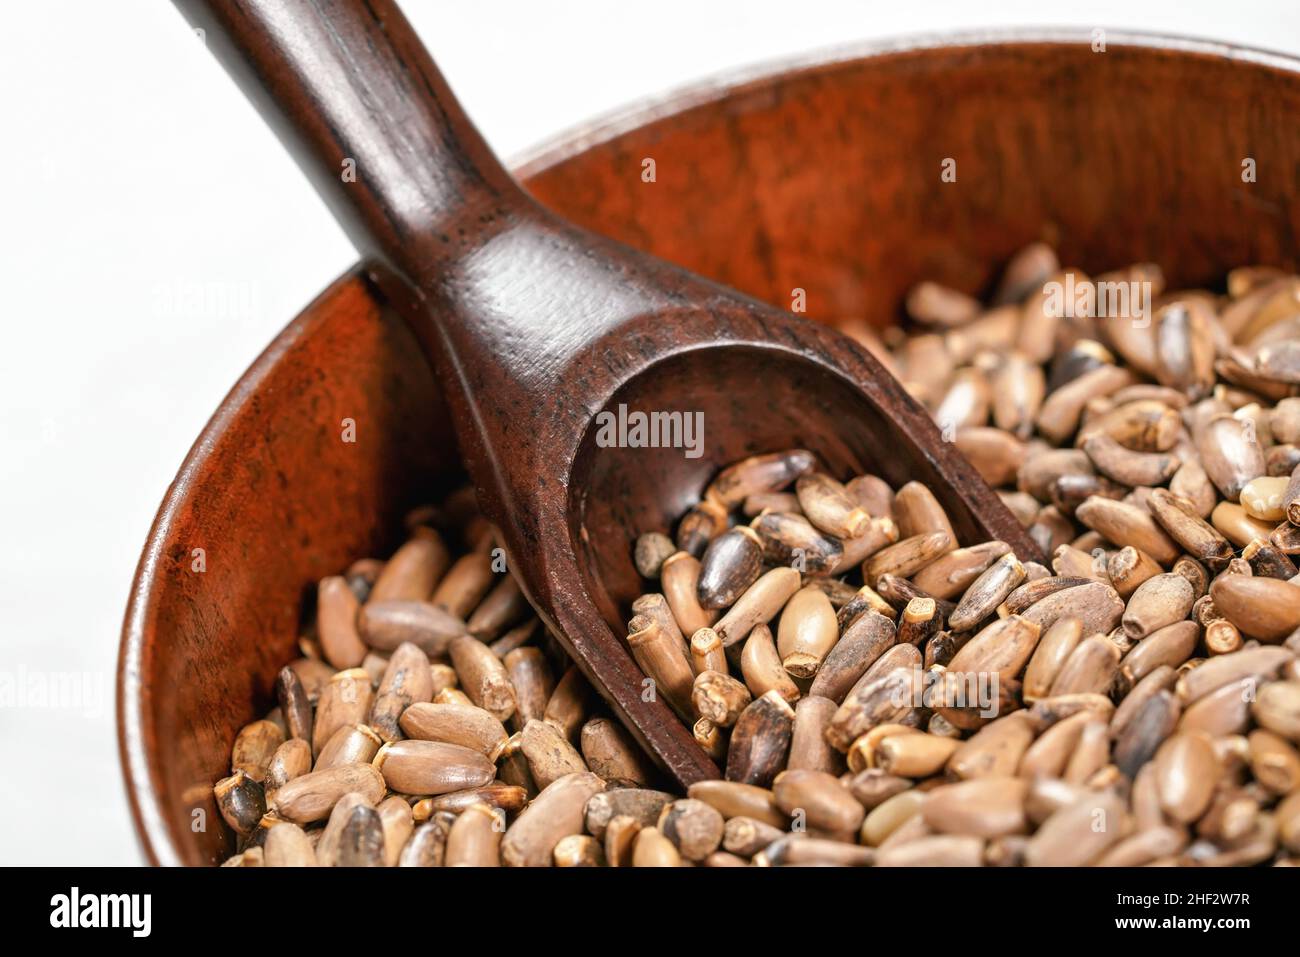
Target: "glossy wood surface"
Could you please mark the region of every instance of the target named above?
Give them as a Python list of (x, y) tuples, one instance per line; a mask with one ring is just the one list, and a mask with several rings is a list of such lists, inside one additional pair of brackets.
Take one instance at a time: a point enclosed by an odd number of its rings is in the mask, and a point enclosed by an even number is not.
[[(1025, 40), (984, 46), (939, 46), (811, 66), (685, 97), (647, 122), (626, 121), (573, 138), (526, 166), (527, 184), (538, 198), (576, 221), (786, 306), (793, 286), (808, 289), (810, 311), (823, 319), (854, 312), (883, 323), (895, 315), (903, 289), (927, 275), (973, 291), (987, 285), (1005, 255), (1029, 238), (1055, 238), (1067, 259), (1093, 272), (1143, 257), (1159, 260), (1176, 283), (1211, 280), (1241, 261), (1294, 265), (1294, 185), (1283, 176), (1240, 185), (1240, 154), (1247, 144), (1262, 168), (1295, 169), (1300, 140), (1282, 120), (1297, 107), (1297, 82), (1290, 65), (1113, 42), (1101, 61), (1084, 44)], [(153, 860), (194, 863), (215, 860), (227, 839), (215, 826), (197, 835), (189, 827), (195, 807), (218, 820), (203, 789), (224, 772), (233, 732), (267, 703), (274, 669), (292, 654), (300, 595), (315, 579), (380, 546), (399, 512), (458, 466), (443, 411), (403, 325), (352, 277), (300, 316), (225, 403), (168, 495), (142, 563), (125, 630), (121, 686), (123, 752), (137, 817)], [(621, 312), (641, 350), (608, 355), (592, 331), (572, 362), (532, 367), (549, 385), (600, 398), (539, 429), (519, 429), (518, 406), (543, 379), (528, 379), (519, 391), (491, 389), (477, 408), (514, 425), (516, 465), (491, 473), (531, 514), (517, 526), (511, 552), (536, 557), (587, 538), (571, 565), (541, 560), (535, 566), (553, 604), (572, 595), (556, 583), (576, 580), (600, 612), (554, 620), (613, 637), (608, 620), (630, 595), (630, 536), (677, 513), (718, 465), (737, 455), (801, 438), (833, 408), (854, 407), (855, 384), (826, 370), (830, 363), (870, 381), (860, 353), (813, 331), (789, 339), (768, 313), (679, 276), (686, 299), (637, 297), (667, 322)], [(592, 452), (582, 420), (615, 397), (703, 408), (721, 424), (700, 461), (671, 456), (617, 462), (626, 449)], [(573, 293), (599, 278), (568, 244), (577, 234), (514, 248), (502, 236), (537, 237), (532, 228), (500, 233), (472, 258), (475, 269), (547, 267), (566, 306), (595, 309)], [(895, 453), (909, 438), (874, 420), (868, 391), (857, 428), (814, 431), (832, 464), (925, 478)], [(374, 458), (336, 447), (338, 407), (370, 401)], [(221, 541), (241, 559), (224, 580), (187, 578), (189, 541)], [(694, 324), (703, 308), (742, 348), (722, 356), (672, 343), (674, 330)], [(453, 421), (464, 421), (467, 391), (499, 377), (500, 366), (444, 368)], [(616, 286), (676, 274), (630, 267), (617, 246), (601, 248), (618, 266)], [(775, 382), (756, 409), (737, 405), (734, 381)], [(959, 156), (957, 184), (940, 185), (937, 163), (948, 154)], [(641, 159), (656, 157), (657, 183), (640, 182)], [(483, 451), (468, 444), (470, 470), (482, 474)], [(547, 465), (570, 456), (577, 462), (570, 476)], [(624, 654), (610, 658), (616, 679), (631, 663)], [(552, 495), (551, 482), (588, 494)]]

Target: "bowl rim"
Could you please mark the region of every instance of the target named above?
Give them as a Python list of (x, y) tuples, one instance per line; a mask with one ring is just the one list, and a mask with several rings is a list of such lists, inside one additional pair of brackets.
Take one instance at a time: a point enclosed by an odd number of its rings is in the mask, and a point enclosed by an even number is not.
[[(1091, 44), (1095, 28), (1104, 30), (1106, 44), (1233, 60), (1300, 75), (1300, 57), (1248, 46), (1173, 34), (1097, 27), (1005, 28), (922, 34), (841, 44), (728, 69), (632, 102), (570, 127), (509, 159), (506, 165), (523, 181), (640, 127), (708, 105), (759, 90), (779, 80), (865, 61), (942, 49), (987, 48), (1050, 44)], [(285, 354), (322, 320), (321, 306), (343, 294), (353, 283), (365, 281), (366, 265), (357, 262), (340, 275), (290, 320), (233, 385), (195, 440), (162, 498), (135, 570), (121, 632), (116, 679), (116, 727), (121, 770), (139, 846), (147, 864), (173, 866), (184, 864), (162, 811), (163, 795), (156, 785), (146, 742), (155, 739), (146, 702), (149, 694), (141, 673), (146, 631), (164, 586), (157, 571), (172, 524), (188, 497), (196, 476), (203, 472), (217, 440)]]

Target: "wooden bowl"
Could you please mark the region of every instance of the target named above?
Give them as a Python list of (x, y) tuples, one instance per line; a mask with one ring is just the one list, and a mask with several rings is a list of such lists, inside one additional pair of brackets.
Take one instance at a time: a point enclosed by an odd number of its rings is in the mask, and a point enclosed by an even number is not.
[[(787, 308), (796, 289), (805, 290), (810, 316), (825, 320), (857, 315), (881, 326), (895, 321), (905, 290), (925, 277), (974, 293), (988, 291), (1002, 263), (1021, 245), (1040, 238), (1057, 246), (1063, 262), (1094, 272), (1142, 260), (1160, 263), (1171, 287), (1217, 283), (1230, 266), (1262, 262), (1295, 270), (1300, 219), (1295, 172), (1300, 166), (1300, 60), (1206, 43), (1108, 33), (1105, 52), (1093, 52), (1091, 33), (986, 36), (901, 43), (817, 58), (710, 84), (562, 138), (520, 166), (519, 175), (541, 200), (582, 224)], [(300, 611), (316, 581), (362, 555), (385, 554), (401, 539), (400, 515), (457, 480), (459, 461), (436, 388), (412, 338), (355, 270), (339, 279), (287, 327), (235, 386), (190, 452), (160, 509), (139, 566), (124, 625), (118, 683), (120, 748), (133, 811), (147, 859), (164, 864), (215, 864), (234, 844), (211, 799), (211, 784), (228, 771), (230, 745), (238, 728), (270, 707), (276, 670), (295, 655)], [(345, 417), (356, 421), (356, 444), (340, 441)], [(940, 181), (946, 159), (956, 160), (956, 182)], [(655, 182), (641, 180), (646, 158), (655, 160)], [(1256, 182), (1242, 181), (1246, 161), (1254, 160)]]

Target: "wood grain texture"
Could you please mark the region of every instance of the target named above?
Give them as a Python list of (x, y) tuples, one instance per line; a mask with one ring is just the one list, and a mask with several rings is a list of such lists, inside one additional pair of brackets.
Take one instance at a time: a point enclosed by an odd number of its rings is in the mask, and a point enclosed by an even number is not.
[[(297, 318), (223, 404), (169, 492), (142, 560), (124, 632), (119, 692), (123, 759), (147, 855), (163, 863), (215, 862), (228, 848), (206, 790), (224, 771), (234, 731), (268, 705), (275, 669), (292, 655), (301, 597), (316, 579), (388, 544), (402, 507), (419, 501), (460, 468), (449, 426), (460, 430), (466, 462), (521, 568), (531, 568), (527, 588), (640, 734), (673, 762), (679, 724), (668, 712), (638, 711), (625, 682), (640, 677), (611, 628), (636, 587), (629, 546), (636, 532), (666, 526), (699, 493), (712, 470), (741, 455), (794, 444), (818, 448), (836, 469), (876, 468), (892, 480), (935, 480), (950, 451), (916, 452), (931, 426), (921, 413), (881, 414), (898, 389), (855, 346), (552, 220), (521, 203), (466, 240), (452, 230), (416, 249), (450, 248), (424, 278), (438, 317), (470, 307), (474, 327), (420, 322), (385, 250), (367, 249), (394, 307), (353, 274)], [(1294, 182), (1286, 175), (1241, 185), (1239, 151), (1266, 168), (1296, 169), (1300, 140), (1284, 120), (1300, 105), (1295, 67), (1113, 42), (1105, 55), (1092, 54), (1084, 40), (1072, 43), (1025, 40), (909, 50), (778, 73), (683, 99), (682, 111), (659, 108), (652, 123), (576, 137), (528, 166), (526, 185), (539, 199), (579, 223), (785, 306), (794, 285), (807, 289), (812, 314), (891, 320), (908, 285), (930, 275), (972, 291), (988, 286), (1001, 260), (1027, 238), (1055, 238), (1067, 259), (1093, 272), (1139, 258), (1158, 259), (1176, 282), (1205, 282), (1242, 261), (1294, 266)], [(704, 410), (706, 454), (688, 461), (676, 450), (596, 449), (586, 426), (596, 410), (622, 400), (643, 408)], [(966, 541), (1001, 514), (978, 482), (946, 501)], [(217, 542), (239, 561), (198, 582), (182, 559), (195, 539)], [(336, 441), (343, 413), (374, 430), (368, 455)], [(445, 407), (398, 312), (412, 320), (438, 365)], [(946, 155), (959, 157), (959, 183), (940, 186), (937, 163)], [(509, 454), (492, 453), (466, 424), (487, 423)], [(526, 286), (532, 324), (519, 322), (514, 297)], [(640, 182), (642, 157), (657, 158), (658, 182)], [(192, 808), (208, 808), (208, 832), (190, 831)]]

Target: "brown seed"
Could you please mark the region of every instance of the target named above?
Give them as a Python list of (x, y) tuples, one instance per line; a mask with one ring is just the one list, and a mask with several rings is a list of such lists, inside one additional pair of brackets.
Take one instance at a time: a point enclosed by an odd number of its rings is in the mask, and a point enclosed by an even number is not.
[(828, 741), (840, 751), (846, 752), (857, 737), (879, 724), (896, 722), (911, 710), (915, 696), (915, 672), (908, 668), (896, 668), (872, 680), (860, 681), (848, 694), (834, 715), (825, 733)]
[(1164, 666), (1175, 668), (1190, 658), (1195, 649), (1200, 633), (1197, 624), (1191, 621), (1179, 621), (1150, 633), (1130, 651), (1125, 655), (1120, 667), (1124, 679), (1131, 687), (1157, 669)]
[(472, 702), (488, 711), (503, 722), (512, 716), (516, 708), (516, 695), (504, 665), (483, 642), (473, 636), (463, 635), (452, 640), (448, 646), (448, 650), (462, 687)]
[(1243, 639), (1239, 629), (1225, 619), (1220, 619), (1211, 622), (1206, 626), (1204, 639), (1207, 650), (1213, 655), (1222, 655), (1238, 650), (1242, 647)]
[(983, 370), (972, 365), (956, 370), (934, 411), (934, 419), (940, 430), (952, 434), (964, 427), (983, 426), (988, 420), (992, 395), (988, 379)]
[(653, 772), (637, 744), (619, 724), (606, 718), (594, 718), (585, 723), (580, 734), (581, 753), (587, 767), (608, 783), (623, 786), (644, 787), (651, 778)]
[(1254, 358), (1254, 371), (1258, 374), (1277, 381), (1291, 385), (1300, 384), (1300, 346), (1292, 339), (1270, 343), (1259, 349)]
[(1249, 703), (1255, 692), (1256, 679), (1252, 677), (1231, 682), (1201, 697), (1186, 707), (1179, 723), (1179, 730), (1187, 733), (1198, 732), (1215, 737), (1242, 733), (1247, 729), (1250, 719)]
[(1177, 442), (1182, 426), (1181, 416), (1177, 410), (1158, 400), (1140, 400), (1125, 403), (1087, 417), (1076, 438), (1076, 444), (1081, 446), (1093, 435), (1106, 434), (1127, 448), (1141, 452), (1162, 452), (1171, 449)]
[(796, 482), (796, 492), (802, 512), (813, 525), (826, 534), (842, 539), (854, 538), (865, 532), (871, 517), (867, 511), (857, 504), (842, 484), (824, 473), (814, 472), (799, 476)]
[(728, 674), (715, 671), (705, 671), (696, 677), (693, 688), (692, 697), (695, 713), (721, 727), (731, 727), (754, 698), (745, 685)]
[(403, 867), (439, 867), (443, 866), (447, 836), (457, 816), (443, 813), (418, 826), (402, 850), (398, 866)]
[(1047, 490), (1051, 502), (1063, 514), (1073, 516), (1081, 503), (1093, 496), (1119, 500), (1127, 494), (1127, 488), (1103, 476), (1088, 473), (1062, 475), (1052, 480)]
[(1094, 635), (1081, 641), (1062, 666), (1053, 683), (1051, 691), (1052, 696), (1090, 693), (1107, 694), (1117, 677), (1121, 655), (1117, 646), (1103, 635)]
[(1127, 600), (1142, 583), (1162, 572), (1161, 566), (1146, 554), (1131, 546), (1127, 546), (1109, 555), (1106, 566), (1106, 576), (1121, 598)]
[(586, 831), (599, 839), (605, 838), (607, 828), (616, 818), (625, 817), (635, 820), (641, 826), (651, 826), (656, 822), (663, 807), (670, 802), (676, 799), (674, 795), (655, 790), (636, 788), (613, 788), (593, 795), (584, 809)]
[(1186, 619), (1196, 598), (1191, 584), (1181, 576), (1173, 574), (1163, 574), (1151, 578), (1138, 587), (1130, 599), (1122, 619), (1124, 634), (1133, 639), (1141, 639), (1167, 626)]
[(691, 508), (679, 522), (676, 541), (679, 550), (684, 551), (696, 557), (702, 555), (709, 542), (727, 528), (727, 509), (715, 501), (706, 499)]
[(1218, 611), (1244, 634), (1262, 641), (1275, 643), (1283, 640), (1300, 626), (1300, 587), (1278, 579), (1236, 575), (1218, 577), (1211, 587), (1210, 594)]
[(722, 845), (728, 852), (748, 858), (763, 850), (785, 833), (782, 829), (773, 826), (763, 821), (741, 816), (726, 820)]
[(772, 690), (754, 700), (740, 715), (733, 730), (727, 755), (726, 780), (767, 787), (785, 764), (792, 734), (793, 710), (779, 692)]
[(701, 861), (716, 850), (722, 842), (724, 831), (724, 821), (722, 815), (710, 805), (700, 800), (687, 798), (673, 801), (663, 807), (657, 822), (658, 831), (673, 844), (684, 859), (695, 861)]
[(511, 813), (521, 811), (529, 800), (529, 791), (520, 786), (494, 782), (485, 786), (450, 792), (439, 796), (421, 799), (411, 808), (417, 818), (427, 819), (444, 812), (459, 814), (473, 804), (482, 804)]
[(1197, 515), (1192, 504), (1167, 490), (1157, 489), (1151, 492), (1147, 503), (1152, 515), (1174, 540), (1215, 571), (1222, 569), (1233, 556), (1232, 546), (1218, 530)]
[(321, 749), (314, 766), (317, 771), (351, 764), (371, 762), (384, 742), (369, 725), (359, 724), (340, 728)]
[(810, 695), (799, 700), (794, 709), (795, 713), (789, 757), (786, 767), (792, 770), (812, 770), (834, 774), (842, 770), (843, 763), (838, 754), (829, 744), (825, 737), (825, 730), (838, 707), (837, 703), (827, 698)]
[(1075, 514), (1078, 520), (1120, 547), (1130, 545), (1145, 552), (1162, 565), (1171, 564), (1181, 553), (1177, 544), (1145, 509), (1129, 504), (1094, 496), (1080, 505)]
[(1061, 669), (1082, 638), (1083, 628), (1081, 619), (1074, 617), (1059, 617), (1043, 634), (1032, 654), (1025, 671), (1023, 690), (1025, 700), (1032, 701), (1050, 694), (1052, 686)]
[(537, 786), (543, 789), (556, 780), (567, 775), (588, 770), (579, 752), (557, 728), (541, 720), (533, 720), (526, 724), (521, 734), (521, 747)]
[(899, 619), (896, 635), (899, 642), (919, 647), (925, 647), (927, 643), (940, 629), (941, 619), (937, 612), (937, 605), (934, 598), (915, 598), (908, 603)]
[(400, 721), (401, 729), (409, 738), (457, 745), (474, 750), (494, 762), (501, 756), (506, 747), (508, 735), (504, 725), (488, 711), (473, 705), (455, 704), (414, 703), (404, 712)]
[(979, 301), (959, 291), (934, 282), (924, 281), (912, 287), (906, 296), (905, 305), (909, 316), (921, 324), (950, 328), (965, 324), (975, 318), (982, 309)]
[[(875, 586), (877, 593), (896, 610), (901, 610), (912, 600), (918, 598), (934, 598), (907, 579), (893, 574), (885, 574), (880, 577)], [(955, 603), (935, 598), (938, 615), (945, 618), (955, 609)]]
[(947, 766), (950, 773), (963, 780), (991, 777), (1009, 777), (1014, 775), (1022, 757), (1037, 733), (1034, 723), (1021, 713), (1013, 713), (990, 723), (981, 728), (954, 751)]
[(926, 733), (895, 734), (882, 740), (877, 747), (877, 765), (888, 773), (911, 778), (924, 778), (939, 772), (961, 743), (955, 739)]
[(784, 668), (797, 678), (809, 679), (815, 675), (822, 661), (838, 639), (838, 627), (835, 612), (825, 593), (815, 586), (806, 586), (798, 591), (789, 599), (782, 613), (778, 631), (778, 650)]
[(1117, 441), (1104, 433), (1091, 435), (1081, 446), (1100, 474), (1126, 486), (1161, 486), (1177, 472), (1181, 464), (1177, 457), (1166, 453), (1134, 451), (1126, 448)]
[(701, 607), (696, 595), (696, 589), (700, 572), (700, 561), (686, 552), (678, 552), (665, 561), (661, 573), (661, 585), (667, 604), (680, 631), (686, 635), (713, 624), (717, 617), (717, 611), (707, 611)]
[(594, 692), (576, 665), (569, 668), (558, 683), (547, 704), (543, 719), (559, 728), (569, 740), (574, 738), (586, 717)]
[(367, 720), (373, 698), (373, 692), (369, 674), (360, 668), (337, 672), (323, 689), (317, 706), (313, 730), (313, 750), (318, 754), (323, 746), (339, 728), (363, 723)]
[(740, 665), (744, 682), (755, 698), (760, 697), (770, 691), (775, 691), (790, 703), (797, 700), (800, 694), (799, 689), (790, 675), (782, 665), (770, 629), (763, 623), (753, 629), (741, 650)]
[(1175, 697), (1167, 690), (1162, 689), (1154, 692), (1125, 723), (1117, 735), (1114, 750), (1114, 761), (1121, 772), (1131, 778), (1135, 777), (1139, 769), (1148, 762), (1178, 725), (1181, 710)]
[(428, 602), (444, 612), (447, 616), (462, 621), (472, 613), (492, 587), (496, 577), (490, 554), (473, 552), (459, 558), (439, 584)]
[(475, 610), (467, 622), (468, 631), (482, 642), (491, 642), (530, 611), (528, 602), (515, 578), (508, 574), (498, 582)]
[(650, 621), (645, 627), (628, 636), (628, 646), (635, 660), (645, 675), (653, 681), (658, 692), (684, 719), (692, 714), (691, 697), (694, 675), (681, 638), (666, 631), (657, 621)]
[(1269, 523), (1260, 521), (1250, 517), (1240, 505), (1224, 501), (1216, 505), (1210, 516), (1210, 524), (1231, 543), (1239, 547), (1244, 547), (1257, 539), (1268, 539), (1274, 530)]
[(883, 616), (872, 612), (863, 615), (846, 628), (843, 635), (826, 657), (808, 693), (840, 702), (862, 675), (895, 642), (895, 629), (893, 623)]
[(1237, 502), (1242, 488), (1251, 481), (1266, 474), (1266, 464), (1263, 451), (1255, 435), (1253, 423), (1245, 422), (1231, 415), (1220, 415), (1212, 418), (1196, 435), (1196, 447), (1203, 466), (1210, 479), (1229, 502)]
[(948, 673), (971, 673), (981, 675), (997, 673), (1001, 681), (1009, 681), (1017, 677), (1027, 664), (1039, 641), (1040, 627), (1023, 616), (1014, 615), (996, 621), (982, 630), (961, 648), (948, 664)]
[(1171, 737), (1161, 745), (1154, 758), (1156, 784), (1162, 809), (1173, 821), (1185, 824), (1197, 820), (1209, 805), (1218, 778), (1219, 764), (1209, 738), (1198, 734), (1179, 733)]
[(427, 533), (412, 538), (399, 548), (384, 566), (370, 592), (367, 604), (397, 600), (423, 601), (429, 598), (435, 586), (448, 568), (449, 552), (438, 535), (430, 529)]
[(640, 575), (647, 579), (659, 579), (662, 566), (666, 559), (677, 551), (675, 544), (668, 536), (658, 532), (648, 532), (639, 536), (635, 544), (634, 553), (634, 563)]
[(360, 605), (354, 593), (343, 576), (330, 576), (319, 581), (317, 593), (317, 630), (322, 652), (331, 665), (339, 669), (355, 668), (360, 665), (368, 650), (357, 631), (357, 622)]
[(800, 587), (800, 573), (794, 569), (782, 567), (773, 569), (758, 578), (714, 626), (715, 631), (721, 639), (724, 647), (729, 647), (746, 638), (755, 626), (771, 621)]
[(813, 828), (831, 832), (856, 832), (864, 820), (865, 810), (862, 806), (834, 775), (822, 771), (794, 769), (782, 772), (774, 782), (773, 793), (778, 806), (783, 812)]
[(1215, 380), (1214, 360), (1216, 359), (1212, 326), (1215, 316), (1204, 303), (1192, 298), (1170, 303), (1159, 310), (1155, 318), (1155, 374), (1160, 383), (1181, 390), (1194, 397), (1205, 394), (1213, 387)]
[(894, 575), (905, 578), (919, 571), (942, 555), (955, 548), (956, 541), (949, 533), (940, 531), (920, 534), (900, 541), (883, 549), (867, 560), (863, 567), (863, 574), (869, 584), (875, 586), (882, 575)]
[(789, 492), (775, 492), (771, 493), (757, 493), (747, 497), (742, 505), (742, 512), (746, 517), (751, 519), (766, 511), (777, 512), (785, 512), (799, 514), (799, 506), (797, 496)]
[(268, 867), (317, 867), (315, 850), (305, 831), (297, 825), (290, 822), (280, 822), (270, 829), (264, 845), (264, 864)]
[(288, 737), (310, 741), (312, 736), (313, 712), (311, 702), (305, 686), (298, 674), (292, 667), (286, 666), (277, 674), (276, 689), (277, 699), (286, 724)]
[(446, 610), (424, 601), (395, 601), (376, 602), (372, 600), (362, 607), (359, 618), (360, 635), (370, 647), (384, 651), (391, 651), (408, 642), (416, 645), (431, 658), (445, 657), (450, 643), (455, 637), (466, 634), (466, 624)]
[(313, 771), (292, 780), (279, 789), (272, 800), (270, 810), (279, 817), (301, 825), (325, 819), (343, 795), (356, 792), (372, 804), (377, 803), (384, 793), (384, 778), (373, 764), (353, 764), (320, 771)]
[(488, 784), (495, 776), (495, 765), (479, 752), (459, 745), (424, 740), (408, 739), (385, 744), (375, 757), (373, 767), (380, 771), (386, 784), (391, 790), (406, 794), (442, 794)]
[(1093, 863), (1125, 835), (1124, 822), (1125, 814), (1124, 801), (1113, 792), (1090, 793), (1057, 811), (1047, 818), (1031, 838), (1025, 850), (1025, 863), (1030, 866), (1083, 866)]
[(639, 831), (635, 840), (632, 856), (632, 867), (681, 867), (681, 858), (675, 846), (656, 827), (647, 827)]
[(1251, 706), (1251, 712), (1257, 722), (1265, 729), (1273, 732), (1293, 742), (1300, 742), (1300, 681), (1277, 681), (1266, 685), (1259, 690), (1257, 697)]
[(611, 819), (605, 830), (603, 841), (603, 850), (609, 867), (631, 867), (636, 839), (642, 827), (641, 823), (626, 815), (621, 815)]
[(1187, 845), (1188, 837), (1182, 828), (1161, 825), (1141, 830), (1123, 839), (1108, 850), (1094, 865), (1101, 867), (1135, 867), (1149, 865), (1160, 860), (1174, 857)]
[(351, 809), (340, 836), (337, 866), (348, 867), (384, 867), (384, 835), (382, 822), (375, 808), (362, 804)]
[(883, 801), (866, 815), (860, 831), (861, 842), (869, 846), (879, 847), (910, 820), (919, 819), (920, 811), (927, 796), (914, 788), (897, 794)]
[(952, 599), (964, 591), (998, 560), (1010, 552), (1010, 547), (1002, 541), (990, 541), (972, 547), (956, 549), (942, 556), (916, 574), (913, 584), (929, 596), (938, 599)]
[(707, 671), (727, 672), (728, 668), (727, 658), (720, 639), (712, 628), (700, 628), (692, 637), (690, 643), (691, 665), (697, 677)]
[(1029, 783), (1020, 779), (999, 777), (984, 777), (935, 788), (929, 792), (921, 810), (923, 820), (934, 830), (941, 833), (970, 835), (985, 838), (1024, 833), (1026, 826), (1024, 803)]
[(881, 848), (875, 858), (875, 867), (982, 867), (984, 854), (984, 841), (980, 837), (951, 835), (921, 837), (897, 846)]
[(495, 867), (500, 865), (500, 848), (504, 826), (504, 815), (485, 804), (477, 803), (471, 805), (460, 814), (449, 830), (446, 846), (444, 866)]
[(570, 835), (563, 838), (557, 843), (553, 852), (555, 867), (602, 867), (606, 865), (604, 849), (600, 843), (588, 835)]
[(1300, 752), (1282, 736), (1264, 729), (1251, 730), (1248, 738), (1250, 767), (1255, 779), (1274, 794), (1285, 795), (1300, 789)]
[(1065, 384), (1053, 389), (1047, 397), (1036, 418), (1037, 429), (1050, 441), (1058, 445), (1064, 443), (1076, 430), (1084, 408), (1092, 399), (1112, 394), (1135, 381), (1133, 375), (1127, 370), (1108, 363), (1085, 372)]
[(1103, 582), (1094, 581), (1050, 594), (1032, 605), (1021, 614), (1024, 619), (1042, 629), (1050, 628), (1061, 617), (1079, 617), (1085, 634), (1108, 633), (1119, 624), (1124, 610), (1124, 605), (1113, 588)]
[(270, 721), (262, 720), (250, 723), (240, 730), (232, 747), (231, 762), (232, 773), (242, 771), (250, 778), (259, 783), (264, 782), (268, 765), (276, 750), (285, 740), (285, 734), (278, 725)]
[(269, 801), (280, 787), (292, 780), (312, 770), (312, 752), (308, 742), (300, 738), (290, 738), (277, 749), (268, 764), (263, 784)]
[(953, 441), (957, 448), (967, 459), (986, 483), (994, 487), (1013, 484), (1019, 469), (1027, 454), (1025, 443), (1010, 432), (990, 427), (970, 427), (959, 430)]
[(706, 498), (717, 501), (727, 509), (734, 508), (751, 495), (782, 490), (799, 477), (815, 468), (816, 458), (812, 453), (800, 448), (785, 451), (754, 456), (743, 460), (724, 469), (717, 475), (706, 491)]
[(1241, 557), (1249, 563), (1254, 576), (1272, 578), (1288, 581), (1297, 575), (1296, 565), (1282, 552), (1267, 542), (1260, 540), (1254, 540), (1243, 551)]
[(535, 647), (521, 647), (508, 652), (502, 660), (516, 696), (516, 710), (512, 718), (514, 727), (521, 730), (529, 721), (543, 719), (546, 707), (554, 691), (555, 684), (550, 667), (542, 650)]
[(253, 779), (241, 770), (236, 770), (232, 775), (217, 782), (213, 789), (217, 805), (224, 820), (238, 835), (247, 835), (253, 832), (267, 811), (264, 791), (261, 783)]
[(963, 595), (955, 610), (948, 616), (948, 627), (958, 631), (972, 629), (994, 611), (1024, 579), (1025, 573), (1024, 567), (1013, 553), (1007, 553), (1001, 557), (973, 582)]
[(398, 722), (404, 711), (412, 704), (431, 700), (433, 693), (433, 680), (427, 655), (416, 644), (404, 643), (395, 650), (389, 661), (370, 711), (369, 723), (383, 741), (392, 741), (402, 737)]
[[(791, 567), (795, 562), (800, 562), (805, 572), (810, 575), (825, 574), (837, 570), (844, 556), (844, 548), (839, 540), (821, 533), (806, 518), (798, 514), (770, 512), (756, 517), (750, 526), (759, 537), (763, 550), (763, 559), (768, 565)], [(876, 544), (881, 532), (893, 531), (896, 540), (896, 529), (891, 522), (873, 534), (871, 529), (861, 538), (877, 548), (885, 543)]]
[(1052, 594), (1089, 583), (1092, 579), (1081, 577), (1052, 576), (1048, 576), (1029, 580), (1011, 593), (1002, 606), (1007, 614), (1021, 614), (1033, 605)]
[(594, 774), (582, 770), (557, 779), (544, 789), (520, 814), (506, 832), (501, 844), (501, 862), (507, 866), (548, 866), (552, 864), (554, 847), (563, 837), (583, 832), (584, 810), (589, 799), (604, 789), (604, 782)]
[[(699, 563), (694, 566), (696, 581), (695, 592), (699, 606), (705, 609), (721, 609), (731, 606), (758, 577), (762, 569), (763, 541), (751, 527), (739, 526), (723, 533), (711, 541)], [(699, 628), (713, 624), (711, 620), (692, 628), (683, 623), (683, 630), (692, 634)], [(665, 583), (665, 592), (672, 606), (674, 597)], [(679, 595), (678, 602), (687, 603)]]

